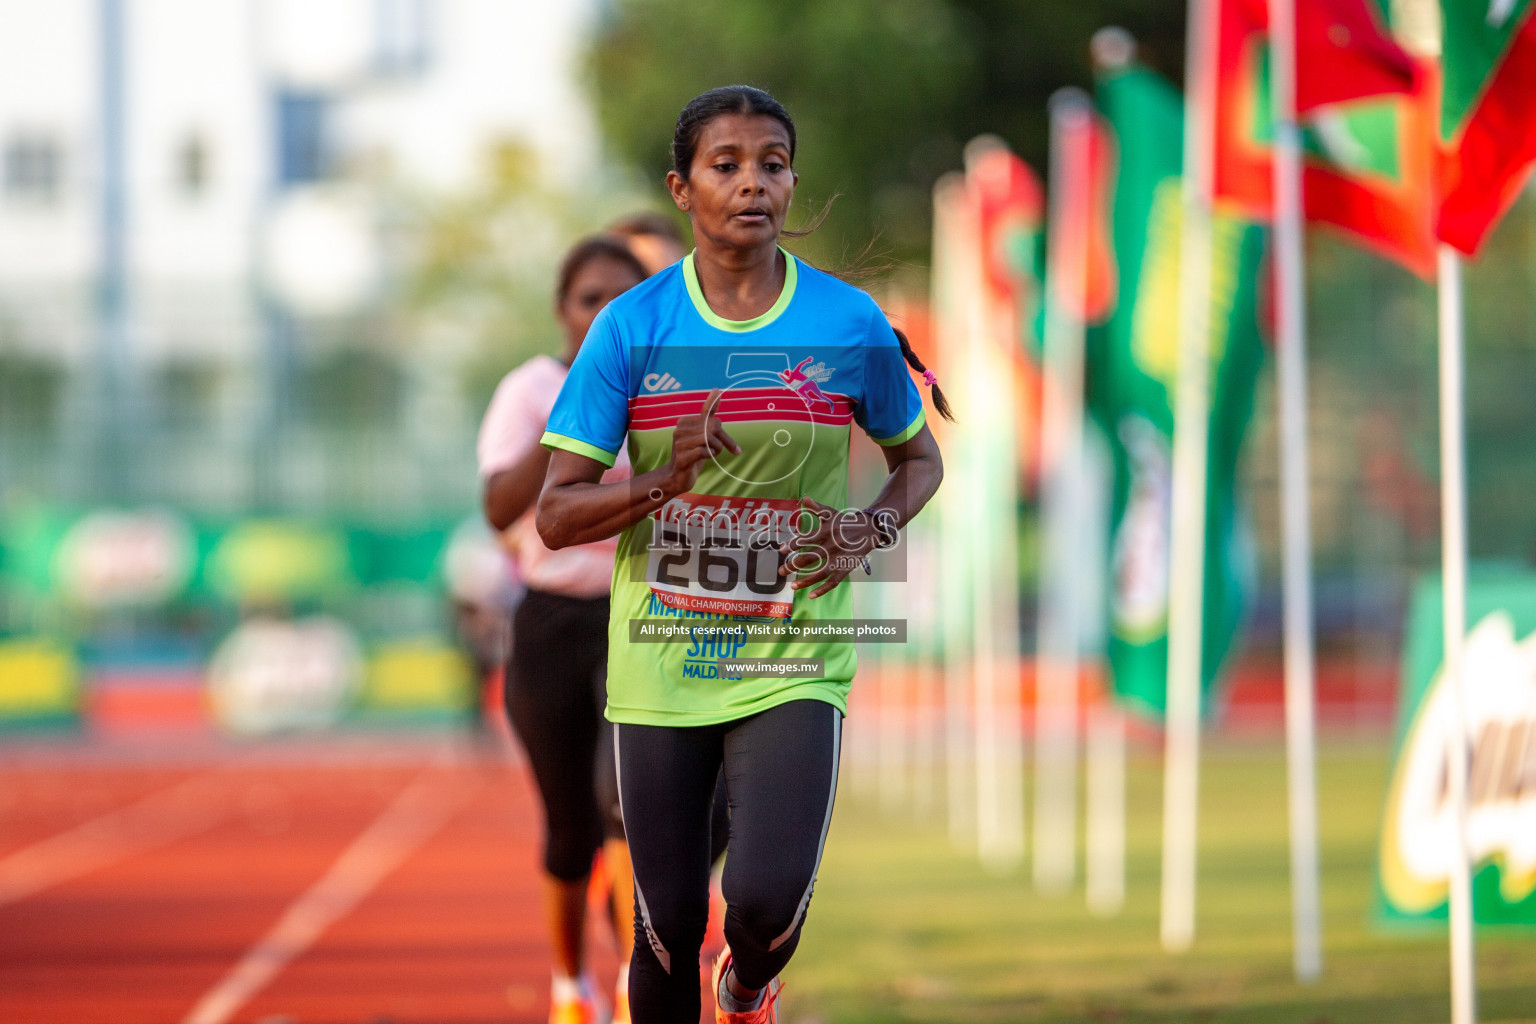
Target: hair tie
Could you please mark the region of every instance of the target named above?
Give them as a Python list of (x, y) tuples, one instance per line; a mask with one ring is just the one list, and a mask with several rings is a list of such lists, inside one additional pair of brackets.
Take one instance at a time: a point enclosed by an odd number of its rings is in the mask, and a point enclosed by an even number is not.
[(930, 388), (936, 386), (937, 382), (936, 374), (931, 370), (923, 370), (923, 376), (924, 384)]

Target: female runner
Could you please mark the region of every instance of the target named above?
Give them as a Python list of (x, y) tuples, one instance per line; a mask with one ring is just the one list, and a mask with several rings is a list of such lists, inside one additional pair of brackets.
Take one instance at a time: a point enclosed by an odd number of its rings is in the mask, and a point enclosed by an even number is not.
[[(942, 463), (907, 365), (922, 368), (869, 295), (798, 261), (778, 246), (795, 185), (795, 126), (781, 105), (761, 90), (734, 85), (702, 94), (678, 118), (668, 183), (673, 201), (691, 217), (696, 251), (614, 301), (596, 320), (551, 414), (543, 443), (554, 451), (536, 515), (540, 536), (554, 550), (620, 535), (610, 622), (608, 719), (614, 721), (620, 792), (634, 866), (637, 932), (630, 972), (630, 1007), (636, 1024), (693, 1024), (701, 1008), (694, 967), (706, 923), (711, 794), (723, 763), (731, 810), (731, 836), (724, 877), (727, 947), (714, 966), (717, 1022), (761, 1024), (774, 1021), (779, 975), (797, 946), (824, 844), (835, 792), (841, 721), (856, 662), (851, 644), (786, 637), (746, 642), (745, 627), (789, 619), (800, 629), (851, 616), (845, 577), (921, 509), (940, 484)], [(890, 474), (870, 509), (838, 512), (847, 502), (849, 433), (854, 422), (883, 447)], [(798, 678), (769, 667), (737, 672), (722, 658), (812, 658)], [(637, 619), (691, 627), (681, 643), (644, 643)], [(633, 479), (601, 483), (627, 436)], [(782, 374), (793, 367), (818, 385), (815, 399), (789, 386)]]
[[(643, 267), (621, 240), (594, 236), (576, 244), (565, 257), (558, 274), (555, 309), (566, 342), (559, 358), (538, 355), (507, 375), (496, 391), (481, 428), (478, 451), (486, 518), (505, 535), (528, 591), (513, 615), (513, 643), (506, 675), (506, 704), (513, 727), (526, 748), (542, 800), (546, 824), (544, 860), (549, 934), (555, 960), (551, 991), (551, 1024), (602, 1024), (606, 1012), (585, 969), (584, 929), (588, 883), (596, 850), (602, 846), (613, 878), (612, 915), (622, 954), (614, 1021), (627, 1024), (627, 965), (633, 940), (631, 874), (616, 788), (611, 727), (603, 718), (610, 586), (616, 545), (607, 539), (551, 551), (541, 543), (530, 512), (546, 471), (550, 453), (538, 444), (553, 403), (593, 319), (611, 300), (647, 277)], [(603, 478), (612, 481), (629, 475), (623, 462)]]

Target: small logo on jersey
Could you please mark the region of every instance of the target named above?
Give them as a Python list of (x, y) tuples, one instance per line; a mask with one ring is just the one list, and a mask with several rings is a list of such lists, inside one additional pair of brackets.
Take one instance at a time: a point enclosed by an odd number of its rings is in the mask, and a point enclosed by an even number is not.
[(650, 373), (643, 378), (643, 385), (645, 390), (653, 392), (678, 390), (682, 388), (682, 384), (668, 373)]
[(778, 376), (788, 388), (800, 395), (808, 406), (812, 400), (825, 402), (830, 409), (836, 409), (832, 400), (821, 391), (819, 384), (827, 381), (835, 373), (835, 368), (829, 368), (819, 361), (811, 365), (813, 357), (806, 357), (792, 369), (779, 371)]

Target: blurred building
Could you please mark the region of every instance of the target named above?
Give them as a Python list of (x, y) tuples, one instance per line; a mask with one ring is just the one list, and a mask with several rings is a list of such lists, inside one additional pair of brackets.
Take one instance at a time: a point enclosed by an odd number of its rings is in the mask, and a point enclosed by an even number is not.
[[(589, 172), (598, 157), (598, 130), (576, 83), (575, 59), (595, 2), (542, 3), (526, 0), (14, 0), (0, 4), (0, 508), (19, 499), (67, 503), (164, 501), (202, 509), (329, 510), (342, 496), (365, 506), (378, 494), (420, 495), (423, 504), (456, 502), (473, 491), (472, 453), (463, 441), (479, 411), (460, 399), (440, 360), (403, 357), (376, 322), (401, 264), (391, 205), (403, 194), (448, 194), (471, 187), (497, 146), (517, 145), (569, 179)], [(356, 417), (348, 389), (372, 395)]]

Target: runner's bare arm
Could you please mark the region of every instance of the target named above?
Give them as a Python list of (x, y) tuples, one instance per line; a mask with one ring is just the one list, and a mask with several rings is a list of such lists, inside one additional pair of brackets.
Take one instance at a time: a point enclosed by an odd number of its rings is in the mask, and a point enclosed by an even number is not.
[(890, 474), (869, 508), (877, 510), (888, 509), (895, 513), (897, 529), (902, 528), (924, 507), (937, 491), (943, 478), (942, 454), (927, 424), (906, 442), (881, 448)]
[(537, 501), (549, 464), (549, 450), (535, 444), (531, 450), (511, 466), (493, 474), (486, 480), (482, 496), (484, 512), (488, 522), (498, 531), (506, 529)]
[[(875, 548), (879, 530), (873, 513), (841, 514), (808, 498), (801, 503), (818, 514), (819, 521), (814, 529), (781, 546), (780, 551), (790, 556), (780, 570), (781, 575), (802, 571), (791, 585), (795, 590), (816, 587), (808, 596), (814, 599), (836, 588), (863, 556)], [(890, 474), (870, 508), (875, 512), (888, 510), (893, 515), (895, 528), (904, 527), (927, 503), (939, 487), (943, 474), (942, 460), (937, 443), (926, 424), (909, 441), (882, 448)]]
[(599, 482), (605, 467), (593, 458), (562, 450), (554, 451), (538, 503), (536, 525), (543, 542), (552, 549), (601, 540), (617, 534), (694, 485), (705, 461), (725, 453), (740, 454), (739, 446), (724, 429), (716, 413), (722, 391), (716, 388), (706, 399), (699, 414), (680, 417), (674, 429), (671, 460), (665, 465), (629, 479), (606, 484)]

